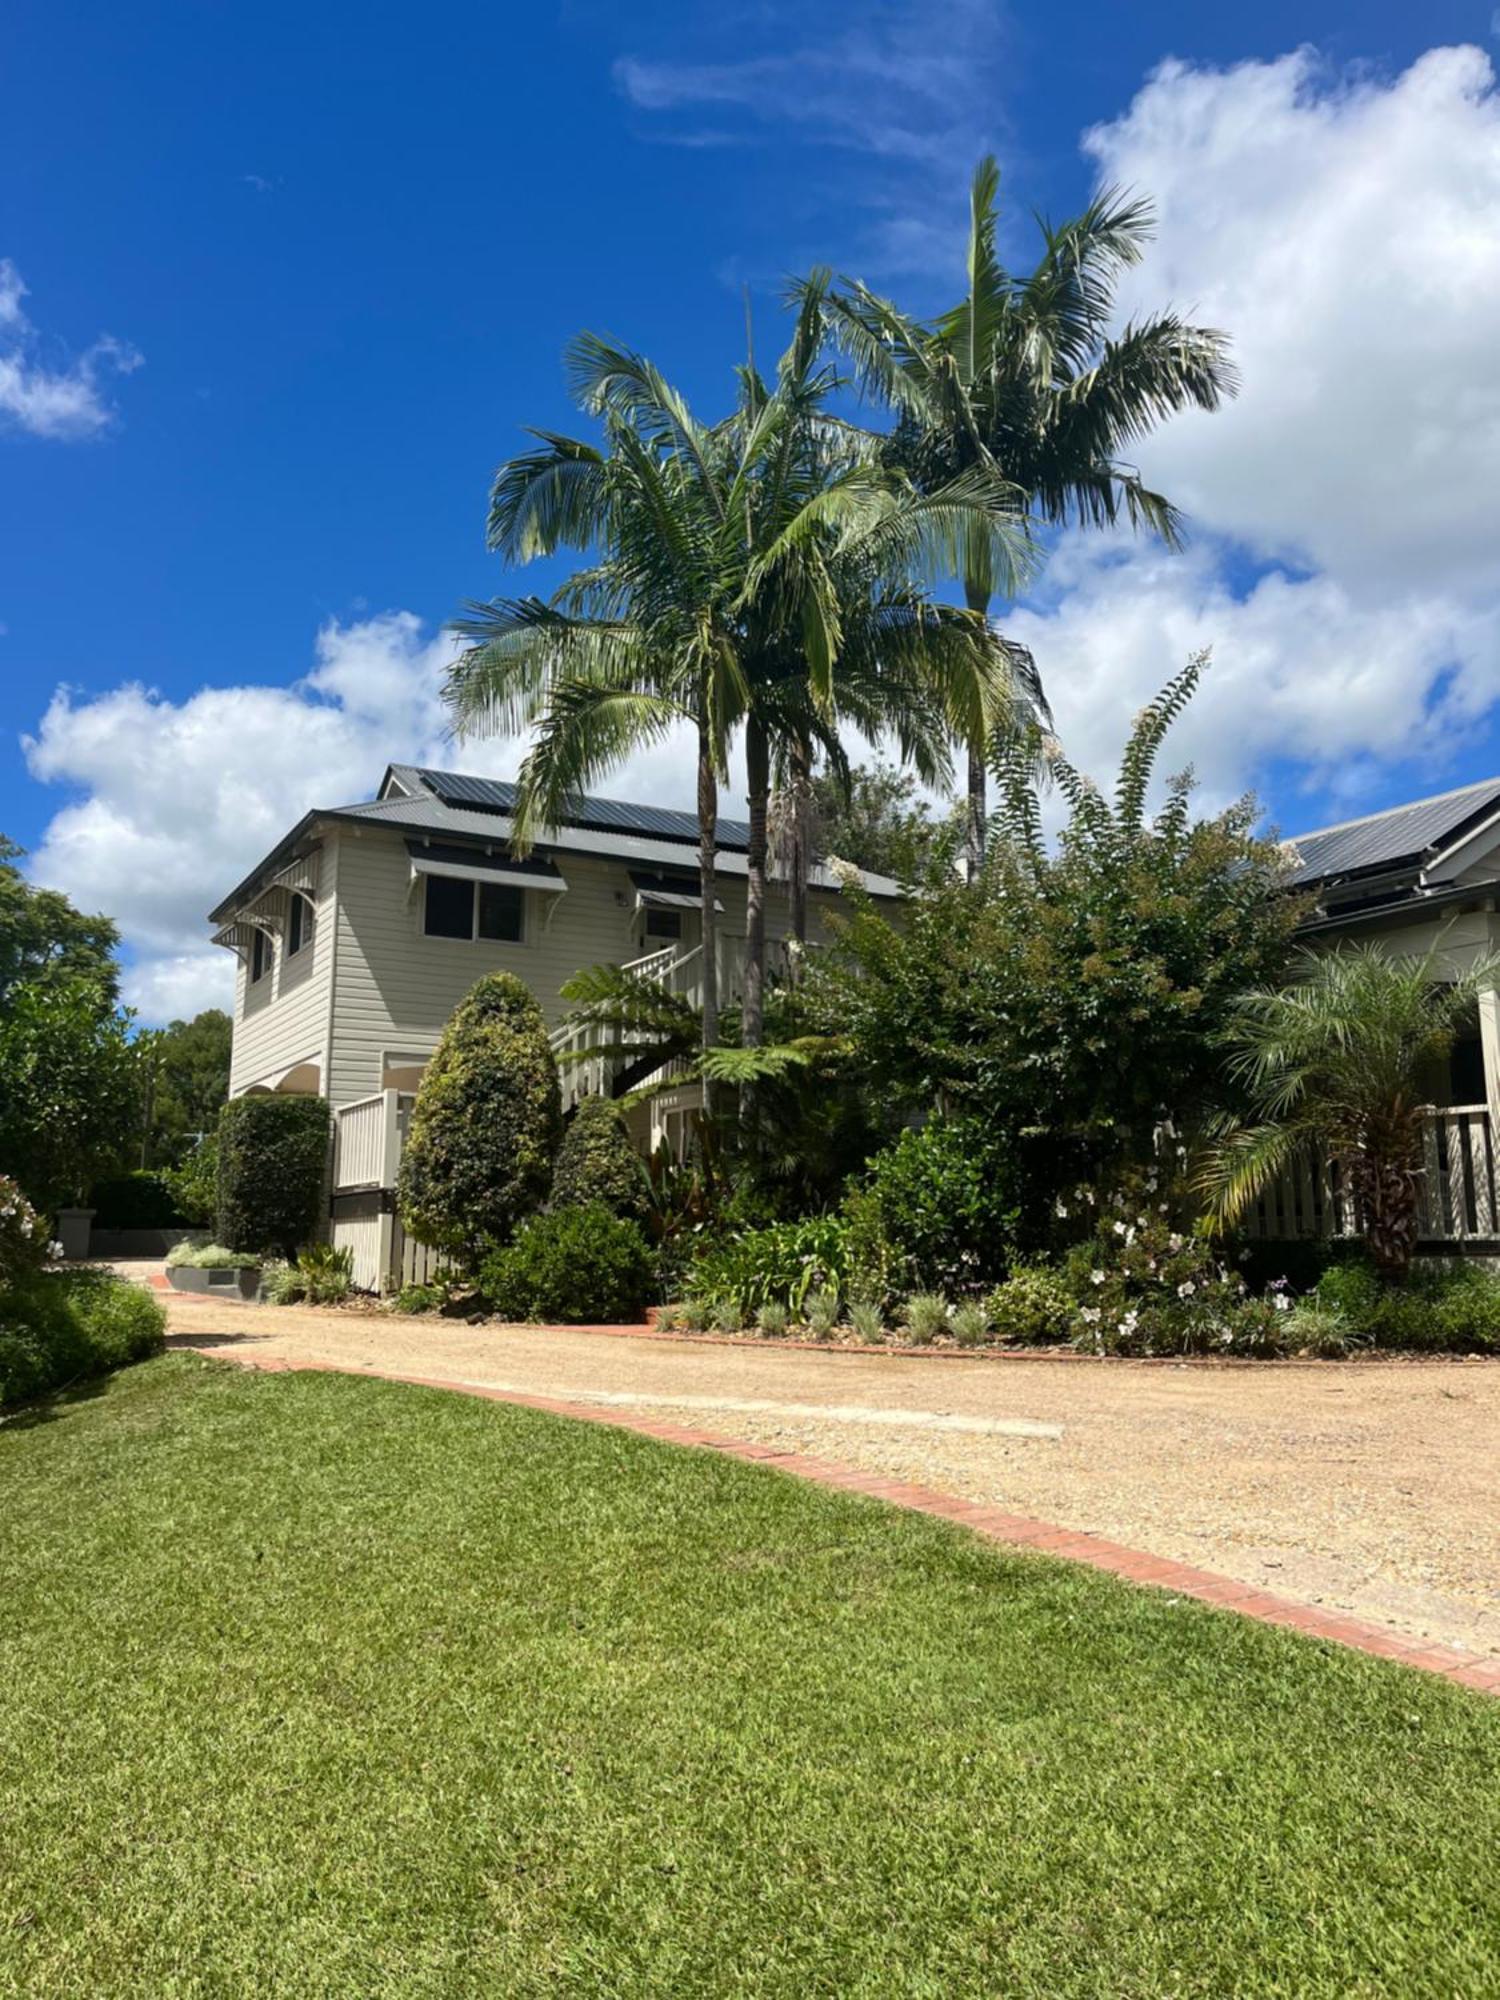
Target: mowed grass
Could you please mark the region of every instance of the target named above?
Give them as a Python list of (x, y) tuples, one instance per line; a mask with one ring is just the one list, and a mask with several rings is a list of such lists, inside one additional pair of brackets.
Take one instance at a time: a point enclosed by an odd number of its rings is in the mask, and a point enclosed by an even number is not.
[(0, 1426), (0, 1993), (29, 1996), (713, 1995), (1482, 1995), (1500, 1992), (1500, 1702), (1066, 1566), (990, 1548), (954, 1529), (719, 1458), (441, 1392), (321, 1375), (260, 1377), (178, 1355), (140, 1367), (39, 1421)]

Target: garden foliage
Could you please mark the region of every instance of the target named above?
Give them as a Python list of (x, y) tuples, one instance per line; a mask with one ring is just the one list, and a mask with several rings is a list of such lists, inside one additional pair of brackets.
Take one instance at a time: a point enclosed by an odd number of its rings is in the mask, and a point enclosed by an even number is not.
[(0, 1290), (0, 1407), (41, 1395), (163, 1351), (166, 1318), (159, 1303), (146, 1291), (104, 1271), (87, 1269), (64, 1272), (43, 1272)]
[(849, 1195), (844, 1208), (850, 1285), (857, 1295), (883, 1301), (912, 1290), (964, 1294), (982, 1288), (1003, 1275), (1013, 1249), (1019, 1219), (1022, 1190), (1012, 1153), (980, 1121), (970, 1118), (936, 1119), (921, 1127), (907, 1130), (870, 1162), (867, 1176)]
[(540, 1005), (521, 980), (510, 973), (494, 973), (479, 980), (450, 1019), (421, 1081), (401, 1166), (399, 1200), (404, 1226), (418, 1241), (447, 1250), (471, 1270), (488, 1248), (507, 1243), (520, 1223), (543, 1203), (551, 1187), (561, 1123), (558, 1077)]
[(638, 1320), (653, 1288), (654, 1270), (650, 1249), (639, 1227), (597, 1203), (588, 1206), (559, 1208), (523, 1221), (507, 1245), (491, 1250), (481, 1261), (478, 1282), (481, 1295), (496, 1314), (509, 1320), (566, 1323)]
[(328, 1163), (330, 1122), (327, 1104), (321, 1097), (269, 1094), (243, 1096), (229, 1101), (221, 1111), (218, 1141), (217, 1238), (236, 1252), (291, 1257), (316, 1234), (323, 1202)]
[(131, 1173), (114, 1175), (95, 1182), (89, 1192), (88, 1204), (94, 1211), (94, 1228), (100, 1230), (164, 1229), (179, 1225), (186, 1219), (180, 1211), (171, 1179), (166, 1173), (154, 1170), (138, 1170)]
[(784, 1308), (793, 1320), (802, 1320), (810, 1300), (818, 1293), (831, 1292), (836, 1298), (846, 1290), (849, 1274), (844, 1231), (838, 1217), (824, 1216), (736, 1232), (711, 1243), (696, 1258), (686, 1286), (690, 1296), (710, 1310), (726, 1305), (734, 1310), (741, 1325), (756, 1318), (764, 1306), (773, 1304)]
[(566, 1127), (557, 1159), (552, 1186), (553, 1207), (603, 1205), (617, 1215), (641, 1223), (651, 1207), (651, 1190), (644, 1162), (631, 1141), (620, 1106), (606, 1098), (591, 1096), (582, 1098)]

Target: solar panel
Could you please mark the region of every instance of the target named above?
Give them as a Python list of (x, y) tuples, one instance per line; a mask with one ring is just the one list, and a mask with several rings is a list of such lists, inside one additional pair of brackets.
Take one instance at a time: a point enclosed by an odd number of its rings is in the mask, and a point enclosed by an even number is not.
[(1311, 882), (1335, 875), (1412, 860), (1454, 836), (1469, 822), (1500, 803), (1500, 783), (1492, 779), (1440, 797), (1419, 801), (1350, 823), (1311, 831), (1293, 841), (1301, 866), (1297, 880)]
[[(590, 796), (570, 801), (561, 821), (565, 825), (698, 844), (698, 823), (695, 813)], [(412, 773), (444, 805), (508, 815), (514, 811), (517, 789), (513, 783), (458, 773), (421, 769)], [(722, 848), (742, 850), (748, 846), (748, 824), (721, 817), (717, 823), (717, 841)]]

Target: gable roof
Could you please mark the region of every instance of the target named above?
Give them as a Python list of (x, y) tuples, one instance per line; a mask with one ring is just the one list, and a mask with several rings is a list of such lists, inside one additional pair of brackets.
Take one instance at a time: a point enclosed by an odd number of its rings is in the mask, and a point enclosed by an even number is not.
[[(210, 921), (218, 925), (249, 901), (288, 856), (313, 839), (320, 822), (386, 826), (431, 843), (467, 842), (478, 848), (508, 848), (517, 787), (507, 782), (401, 765), (388, 767), (375, 800), (309, 811), (211, 914)], [(588, 854), (661, 869), (696, 869), (698, 833), (696, 814), (585, 796), (536, 845), (539, 857)], [(720, 817), (717, 823), (719, 873), (742, 878), (748, 873), (748, 822)], [(904, 893), (893, 879), (861, 870), (862, 885), (873, 896), (896, 899)], [(837, 890), (842, 881), (824, 864), (809, 869), (809, 887)]]
[(1292, 885), (1310, 887), (1337, 879), (1424, 870), (1500, 811), (1500, 778), (1491, 778), (1456, 790), (1299, 835), (1286, 844), (1300, 863)]

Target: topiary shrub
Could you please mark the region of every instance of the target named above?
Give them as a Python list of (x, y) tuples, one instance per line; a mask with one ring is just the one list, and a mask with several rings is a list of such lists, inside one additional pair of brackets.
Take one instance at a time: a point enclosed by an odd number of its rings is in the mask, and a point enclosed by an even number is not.
[(166, 1320), (161, 1306), (147, 1291), (103, 1270), (40, 1273), (0, 1295), (0, 1407), (40, 1395), (162, 1352)]
[(553, 1178), (551, 1199), (553, 1208), (601, 1203), (622, 1218), (644, 1223), (650, 1207), (650, 1187), (645, 1164), (630, 1139), (623, 1113), (617, 1104), (607, 1098), (592, 1096), (582, 1099), (565, 1128)]
[(94, 1211), (94, 1228), (101, 1230), (146, 1230), (172, 1228), (188, 1220), (179, 1210), (170, 1176), (165, 1172), (143, 1170), (97, 1180), (90, 1191), (87, 1203)]
[(491, 1251), (481, 1262), (478, 1281), (480, 1294), (495, 1313), (505, 1319), (548, 1323), (611, 1322), (639, 1319), (652, 1288), (653, 1264), (650, 1249), (638, 1225), (613, 1215), (602, 1203), (586, 1207), (558, 1209), (523, 1222), (508, 1245)]
[(328, 1166), (330, 1115), (326, 1102), (318, 1096), (266, 1094), (232, 1098), (220, 1111), (216, 1239), (236, 1252), (290, 1257), (317, 1232), (323, 1205)]
[(446, 1250), (472, 1271), (489, 1248), (508, 1243), (519, 1224), (542, 1204), (550, 1188), (560, 1135), (560, 1096), (556, 1069), (540, 1005), (516, 976), (497, 972), (479, 980), (449, 1020), (418, 1090), (400, 1173), (399, 1204), (405, 1230), (420, 1242)]

